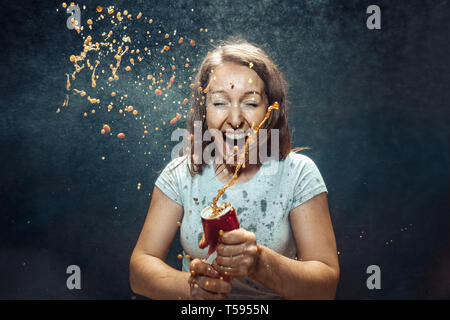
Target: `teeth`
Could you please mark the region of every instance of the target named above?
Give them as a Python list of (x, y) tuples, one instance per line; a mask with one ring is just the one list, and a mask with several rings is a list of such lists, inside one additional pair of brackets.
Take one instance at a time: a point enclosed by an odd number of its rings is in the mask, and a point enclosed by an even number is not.
[(226, 137), (234, 140), (238, 140), (244, 138), (245, 136), (245, 134), (233, 134), (225, 133), (225, 135)]

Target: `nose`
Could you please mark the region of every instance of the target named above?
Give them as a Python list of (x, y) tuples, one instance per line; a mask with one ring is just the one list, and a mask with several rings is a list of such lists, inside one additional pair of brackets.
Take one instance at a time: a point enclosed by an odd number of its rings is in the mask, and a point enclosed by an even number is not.
[(238, 104), (233, 104), (229, 110), (228, 118), (228, 122), (234, 129), (238, 129), (242, 126), (244, 121), (241, 108)]

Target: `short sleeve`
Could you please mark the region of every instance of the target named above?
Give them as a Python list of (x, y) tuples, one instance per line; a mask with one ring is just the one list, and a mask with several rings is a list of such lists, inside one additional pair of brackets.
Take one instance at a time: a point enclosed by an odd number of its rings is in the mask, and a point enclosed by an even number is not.
[(296, 179), (293, 192), (293, 196), (292, 201), (291, 210), (302, 204), (317, 195), (324, 192), (328, 193), (324, 180), (318, 168), (312, 159), (304, 155), (295, 154), (295, 159), (293, 167), (296, 172), (294, 175)]
[(163, 170), (157, 179), (155, 185), (167, 196), (179, 204), (183, 206), (183, 199), (180, 186), (183, 179), (183, 170), (187, 164), (183, 163), (186, 157), (178, 157), (169, 162)]

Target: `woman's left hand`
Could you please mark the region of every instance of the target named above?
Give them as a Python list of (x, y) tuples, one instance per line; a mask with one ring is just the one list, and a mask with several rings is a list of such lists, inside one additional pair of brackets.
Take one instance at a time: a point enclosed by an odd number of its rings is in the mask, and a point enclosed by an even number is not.
[(255, 234), (247, 230), (241, 228), (227, 232), (224, 232), (219, 239), (219, 243), (217, 247), (217, 256), (212, 265), (218, 271), (226, 275), (239, 278), (248, 276), (252, 274), (257, 266), (259, 254), (259, 248), (256, 242), (256, 238)]

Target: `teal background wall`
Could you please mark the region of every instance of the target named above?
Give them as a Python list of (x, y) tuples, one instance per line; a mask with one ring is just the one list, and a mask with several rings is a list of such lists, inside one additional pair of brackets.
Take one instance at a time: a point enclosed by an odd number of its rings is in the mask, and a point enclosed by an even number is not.
[[(97, 89), (90, 88), (90, 73), (82, 72), (71, 87), (85, 90), (102, 101), (93, 116), (88, 101), (70, 93), (69, 105), (56, 115), (65, 98), (66, 74), (73, 70), (69, 57), (82, 51), (82, 41), (75, 31), (66, 28), (67, 15), (57, 1), (2, 2), (0, 66), (0, 139), (2, 162), (0, 173), (0, 299), (130, 299), (133, 295), (128, 284), (128, 262), (146, 215), (157, 174), (170, 160), (172, 126), (165, 124), (178, 112), (186, 114), (188, 107), (177, 103), (190, 95), (188, 86), (176, 87), (194, 73), (179, 66), (174, 85), (165, 101), (136, 84), (138, 74), (157, 73), (163, 65), (169, 66), (169, 54), (180, 60), (190, 57), (190, 67), (196, 67), (213, 44), (236, 34), (263, 47), (279, 66), (289, 83), (289, 122), (294, 146), (310, 146), (304, 153), (315, 161), (327, 183), (330, 209), (337, 239), (341, 269), (337, 299), (385, 299), (450, 298), (450, 276), (448, 176), (449, 152), (449, 5), (448, 1), (227, 1), (189, 1), (113, 1), (106, 3), (87, 1), (80, 3), (82, 24), (90, 17), (97, 17), (95, 6), (111, 6), (155, 20), (151, 26), (134, 20), (127, 29), (120, 32), (131, 36), (137, 48), (149, 47), (153, 52), (128, 73), (120, 71), (121, 78), (109, 89), (101, 68), (109, 75), (108, 64), (101, 64), (97, 72), (100, 76)], [(112, 90), (129, 95), (127, 102), (139, 109), (140, 120), (105, 110)], [(82, 269), (82, 290), (66, 289), (66, 267), (73, 263)], [(379, 265), (382, 273), (382, 290), (368, 290), (366, 268), (373, 264)], [(175, 31), (186, 38), (184, 43), (161, 55), (162, 34)], [(368, 30), (366, 8), (373, 3), (381, 7), (381, 30)], [(119, 131), (127, 132), (124, 140), (99, 134), (103, 123), (111, 124), (114, 135)], [(168, 257), (168, 264), (181, 267), (176, 255), (181, 251), (177, 236)], [(93, 38), (100, 39), (101, 32), (112, 29), (107, 24), (94, 23)], [(142, 140), (143, 124), (149, 128), (149, 134)], [(186, 39), (195, 39), (196, 47), (189, 46)], [(176, 125), (184, 127), (183, 117)], [(149, 30), (153, 39), (145, 38)]]

